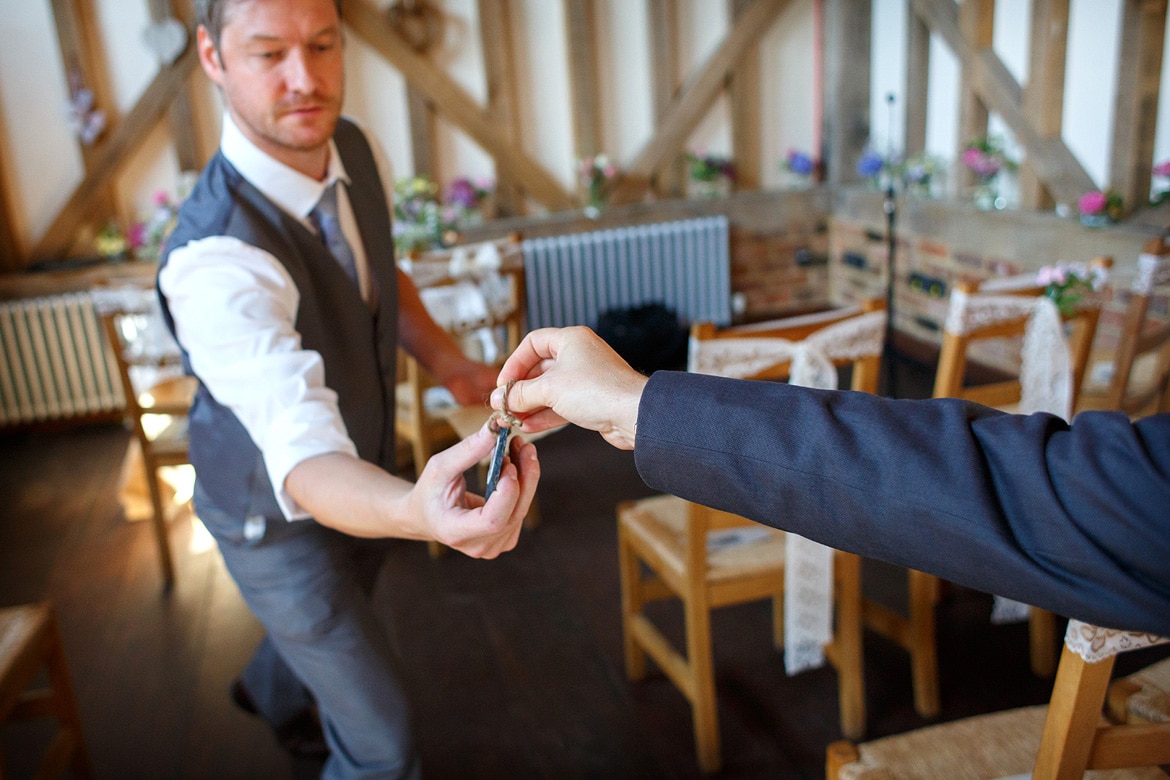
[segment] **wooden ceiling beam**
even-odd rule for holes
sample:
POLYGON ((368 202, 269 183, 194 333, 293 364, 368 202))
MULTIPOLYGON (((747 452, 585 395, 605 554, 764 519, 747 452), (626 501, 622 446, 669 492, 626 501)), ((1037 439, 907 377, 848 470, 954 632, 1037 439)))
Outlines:
MULTIPOLYGON (((679 9, 676 0, 646 0, 649 23, 649 38, 652 78, 653 116, 655 126, 661 122, 668 108, 677 95, 680 85, 679 38, 679 9)), ((678 197, 682 195, 685 178, 685 161, 681 155, 676 155, 674 159, 658 171, 653 180, 654 192, 661 197, 678 197)))
MULTIPOLYGON (((196 131, 194 106, 191 97, 191 85, 187 82, 177 90, 168 109, 168 123, 179 165, 180 171, 196 171, 201 169, 204 163, 196 131)), ((149 0, 149 9, 152 22, 159 23, 173 18, 183 24, 188 30, 188 37, 193 38, 191 25, 184 21, 174 7, 172 0, 149 0)))
MULTIPOLYGON (((731 74, 730 89, 732 144, 736 176, 736 189, 758 190, 760 185, 761 155, 761 81, 759 47, 753 44, 731 74)), ((733 18, 738 18, 750 8, 753 0, 733 0, 732 7, 733 18)))
POLYGON ((90 170, 69 198, 31 254, 33 260, 59 258, 65 256, 72 245, 78 228, 92 217, 103 189, 108 184, 107 180, 141 144, 147 134, 168 109, 177 92, 184 87, 197 62, 196 47, 189 42, 185 51, 171 66, 160 71, 143 93, 132 110, 114 127, 101 147, 90 170))
POLYGON ((1111 185, 1122 196, 1127 213, 1147 205, 1149 198, 1164 48, 1164 35, 1167 18, 1167 0, 1125 0, 1119 51, 1125 59, 1118 69, 1118 75, 1111 157, 1111 185))
MULTIPOLYGON (((1023 111, 1042 138, 1060 138, 1062 129, 1067 45, 1070 8, 1070 0, 1033 0, 1029 73, 1028 81, 1023 90, 1023 111)), ((1022 207, 1037 210, 1051 210, 1054 204, 1051 194, 1036 175, 1030 162, 1026 159, 1020 169, 1020 202, 1022 207)))
POLYGON ((926 149, 929 81, 930 49, 930 32, 926 25, 913 13, 908 13, 907 18, 907 66, 905 86, 906 120, 904 142, 905 153, 907 157, 924 153, 926 149))
POLYGON ((653 137, 636 153, 613 190, 612 200, 619 203, 636 201, 645 193, 654 174, 683 148, 688 137, 718 97, 724 87, 728 75, 754 47, 792 0, 757 0, 738 15, 731 29, 700 69, 687 79, 679 93, 666 110, 653 137))
MULTIPOLYGON (((487 88, 487 113, 511 145, 519 145, 521 121, 515 68, 512 0, 478 0, 478 13, 487 88)), ((523 193, 517 187, 511 172, 497 164, 496 173, 495 209, 498 216, 511 216, 525 212, 523 193)))
POLYGON ((593 0, 564 0, 564 11, 569 69, 569 95, 574 145, 577 158, 581 159, 601 153, 603 149, 598 61, 596 10, 593 0))
MULTIPOLYGON (((76 0, 52 0, 51 8, 57 35, 58 48, 69 92, 68 103, 75 101, 75 90, 90 89, 93 101, 91 112, 102 112, 106 126, 89 144, 79 136, 75 136, 85 173, 93 170, 110 127, 116 124, 117 116, 100 48, 96 39, 96 21, 89 3, 80 3, 76 0)), ((116 203, 112 184, 107 183, 100 195, 100 209, 108 217, 113 215, 116 203)))
POLYGON ((946 41, 959 60, 965 72, 969 73, 972 90, 987 108, 1000 115, 1026 151, 1030 162, 1038 177, 1057 200, 1074 204, 1083 193, 1096 186, 1084 168, 1060 138, 1045 138, 1025 115, 1022 106, 1023 99, 1021 87, 991 47, 977 48, 960 31, 957 9, 953 0, 911 0, 912 10, 946 41))
POLYGON ((458 85, 446 74, 424 57, 415 52, 401 36, 388 25, 381 11, 367 0, 349 0, 344 5, 344 22, 401 73, 410 85, 426 97, 435 108, 495 158, 497 167, 507 168, 530 197, 552 210, 574 208, 575 201, 553 175, 514 144, 503 129, 458 85))
POLYGON ((823 103, 820 153, 824 182, 834 186, 861 182, 857 165, 872 137, 870 100, 872 85, 871 71, 872 3, 868 0, 823 0, 823 103))

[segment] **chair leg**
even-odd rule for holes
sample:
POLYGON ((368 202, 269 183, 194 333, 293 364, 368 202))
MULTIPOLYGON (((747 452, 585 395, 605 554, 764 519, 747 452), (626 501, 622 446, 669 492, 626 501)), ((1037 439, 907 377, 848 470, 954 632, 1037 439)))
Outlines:
POLYGON ((50 621, 48 629, 49 637, 47 657, 47 668, 55 709, 62 728, 68 736, 67 741, 70 748, 69 765, 74 777, 85 780, 94 776, 87 749, 82 734, 81 720, 78 710, 58 627, 54 616, 50 621))
POLYGON ((149 488, 153 510, 152 515, 152 524, 158 548, 163 577, 164 587, 168 589, 173 586, 175 579, 175 571, 169 538, 169 531, 157 470, 149 465, 150 461, 146 458, 147 468, 147 483, 149 488))
POLYGON ((836 647, 835 657, 838 675, 838 685, 841 728, 843 735, 850 739, 860 739, 865 731, 866 720, 862 632, 861 563, 860 556, 846 553, 836 555, 835 566, 837 574, 836 621, 833 643, 836 647))
POLYGON ((779 651, 783 650, 785 644, 784 621, 784 598, 783 583, 781 579, 780 588, 772 595, 772 612, 773 644, 775 649, 779 651))
POLYGON ((683 600, 686 626, 687 665, 693 692, 692 702, 694 730, 698 762, 701 772, 717 772, 721 767, 721 754, 718 724, 711 637, 709 604, 691 595, 683 600))
POLYGON ((937 601, 937 579, 932 575, 909 569, 909 634, 915 709, 922 717, 937 717, 940 708, 939 697, 935 606, 937 601))
MULTIPOLYGON (((642 608, 640 564, 627 540, 619 518, 618 528, 618 549, 624 653, 627 678, 633 681, 642 680, 646 674, 646 655, 635 639, 633 623, 636 615, 640 613, 642 608)), ((618 515, 620 519, 623 508, 618 507, 618 515)))
POLYGON ((1057 651, 1055 617, 1053 613, 1033 606, 1030 611, 1029 622, 1030 660, 1032 670, 1035 675, 1042 678, 1052 678, 1056 672, 1057 651))

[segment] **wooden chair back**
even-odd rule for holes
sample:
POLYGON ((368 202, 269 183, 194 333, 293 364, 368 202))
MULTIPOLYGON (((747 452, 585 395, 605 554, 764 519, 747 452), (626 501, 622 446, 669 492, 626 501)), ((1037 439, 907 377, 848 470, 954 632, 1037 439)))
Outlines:
POLYGON ((108 304, 101 309, 102 326, 117 368, 125 400, 125 418, 134 435, 134 442, 140 451, 151 502, 151 520, 158 548, 165 586, 169 587, 174 583, 175 571, 169 540, 169 515, 164 486, 160 483, 159 468, 189 464, 187 417, 196 386, 194 378, 181 375, 179 370, 180 356, 157 312, 149 307, 108 304))
MULTIPOLYGON (((993 319, 959 333, 948 324, 944 331, 932 398, 958 398, 1011 411, 1021 402, 1022 390, 1020 376, 972 386, 966 384, 969 350, 976 343, 993 339, 1024 337, 1029 320, 1028 313, 993 319)), ((1084 380, 1104 298, 1100 296, 1077 307, 1073 313, 1061 316, 1069 333, 1067 342, 1071 372, 1070 405, 1075 409, 1084 380)), ((1056 618, 1046 611, 1034 608, 1030 611, 1029 624, 1032 669, 1038 676, 1051 677, 1056 667, 1056 618)), ((1045 286, 1037 282, 998 287, 993 284, 962 280, 956 288, 960 294, 968 296, 987 294, 1037 298, 1045 294, 1045 286)), ((1090 265, 1107 271, 1114 264, 1111 257, 1098 257, 1090 265)), ((923 588, 938 586, 926 584, 927 575, 923 575, 923 588)))
POLYGON ((1040 727, 1031 707, 965 719, 889 737, 866 746, 844 742, 834 743, 827 748, 826 774, 827 780, 906 777, 896 761, 913 761, 917 777, 926 770, 933 776, 969 776, 973 762, 996 766, 996 771, 1008 774, 1030 770, 1033 780, 1068 780, 1083 778, 1087 771, 1150 767, 1170 763, 1170 722, 1129 724, 1108 722, 1102 715, 1116 653, 1165 641, 1146 634, 1101 629, 1071 620, 1050 699, 1044 713, 1039 735, 1031 729, 1040 727), (1116 645, 1114 650, 1094 651, 1103 638, 1116 645), (1016 739, 1002 739, 1005 731, 1016 739), (943 767, 943 763, 956 762, 955 767, 943 767), (952 742, 962 734, 963 744, 952 742), (1029 743, 1036 752, 1027 753, 1029 743))
MULTIPOLYGON (((932 398, 959 398, 995 407, 1011 406, 1020 402, 1021 386, 1018 377, 972 386, 966 384, 969 348, 975 343, 992 339, 1023 337, 1028 321, 1026 313, 973 327, 961 333, 945 327, 932 398)), ((1069 330, 1068 345, 1072 375, 1072 401, 1074 408, 1083 382, 1101 310, 1100 299, 1078 308, 1073 314, 1063 317, 1069 330)), ((993 293, 1035 298, 1044 295, 1044 285, 1029 284, 989 291, 993 293)), ((969 296, 989 292, 986 285, 970 280, 961 280, 955 288, 962 294, 969 296)), ((1093 265, 1109 269, 1113 263, 1112 258, 1102 257, 1094 260, 1093 265)))
MULTIPOLYGON (((74 778, 92 778, 94 774, 82 732, 82 725, 54 611, 48 602, 0 609, 0 723, 54 717, 59 726, 37 770, 37 777, 59 777, 67 772, 74 778), (47 677, 48 687, 33 688, 42 672, 47 677)), ((0 755, 0 778, 6 775, 0 755)))
POLYGON ((1151 306, 1159 292, 1164 296, 1170 283, 1170 250, 1160 237, 1148 243, 1139 259, 1137 275, 1130 290, 1119 341, 1113 357, 1108 385, 1102 390, 1087 388, 1078 410, 1091 409, 1121 411, 1134 418, 1149 414, 1170 411, 1170 323, 1164 311, 1155 317, 1151 306))
MULTIPOLYGON (((784 646, 783 607, 787 535, 736 515, 689 502, 669 495, 620 504, 617 510, 626 670, 631 681, 644 678, 649 655, 691 702, 698 765, 704 772, 716 771, 721 765, 710 621, 711 609, 764 598, 773 600, 773 641, 778 649, 784 646), (675 647, 643 610, 646 603, 671 598, 682 600, 685 626, 685 652, 675 647)), ((814 334, 863 316, 879 322, 869 352, 849 358, 826 354, 835 366, 852 364, 852 387, 861 390, 876 391, 884 321, 884 302, 877 300, 825 313, 721 329, 709 324, 694 324, 691 334, 692 370, 749 378, 788 379, 793 369, 792 347, 814 334), (753 370, 709 370, 705 351, 720 341, 742 354, 758 348, 743 341, 759 340, 760 359, 753 358, 753 370)), ((841 728, 844 734, 861 735, 866 725, 861 635, 860 557, 834 550, 833 580, 836 623, 831 642, 825 649, 826 659, 837 668, 841 728)))

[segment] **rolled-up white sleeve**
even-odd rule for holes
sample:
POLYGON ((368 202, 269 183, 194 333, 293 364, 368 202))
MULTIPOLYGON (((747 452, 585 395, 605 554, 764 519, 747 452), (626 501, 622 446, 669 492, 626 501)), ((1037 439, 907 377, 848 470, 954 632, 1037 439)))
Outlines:
POLYGON ((173 251, 158 280, 175 322, 177 339, 189 355, 193 370, 216 400, 234 412, 260 450, 279 505, 287 520, 303 519, 310 516, 285 490, 285 478, 298 463, 317 455, 335 452, 357 455, 339 412, 336 393, 325 385, 323 360, 317 351, 303 349, 295 324, 300 295, 284 267, 271 254, 234 238, 220 236, 195 241, 173 251))

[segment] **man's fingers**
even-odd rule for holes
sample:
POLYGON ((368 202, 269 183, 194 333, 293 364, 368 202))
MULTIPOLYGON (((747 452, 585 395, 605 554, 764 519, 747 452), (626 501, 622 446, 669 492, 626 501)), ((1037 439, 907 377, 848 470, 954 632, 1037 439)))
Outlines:
POLYGON ((444 469, 461 473, 475 465, 491 452, 495 438, 486 424, 474 434, 432 457, 432 459, 439 459, 444 469))

